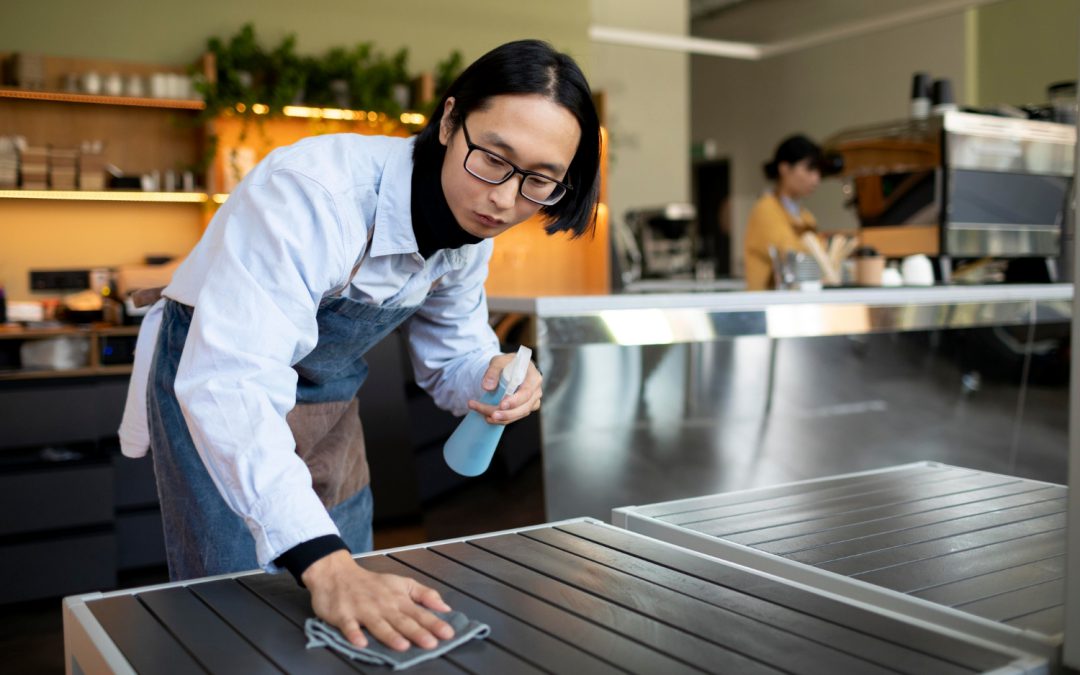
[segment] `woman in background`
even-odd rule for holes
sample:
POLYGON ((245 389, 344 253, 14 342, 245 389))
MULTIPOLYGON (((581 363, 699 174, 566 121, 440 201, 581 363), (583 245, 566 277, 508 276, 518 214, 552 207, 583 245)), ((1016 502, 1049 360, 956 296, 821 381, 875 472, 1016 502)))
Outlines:
POLYGON ((745 275, 747 290, 765 290, 775 288, 770 246, 775 248, 779 256, 791 251, 807 252, 802 240, 803 233, 816 231, 817 224, 812 214, 801 206, 801 201, 812 194, 820 183, 823 154, 820 147, 804 135, 794 135, 784 140, 777 148, 773 159, 764 166, 765 176, 775 183, 775 188, 762 196, 755 205, 750 214, 744 240, 745 275))

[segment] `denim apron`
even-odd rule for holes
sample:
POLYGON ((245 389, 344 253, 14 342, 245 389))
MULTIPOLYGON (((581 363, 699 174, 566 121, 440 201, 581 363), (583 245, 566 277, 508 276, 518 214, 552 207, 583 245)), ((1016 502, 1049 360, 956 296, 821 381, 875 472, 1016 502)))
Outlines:
MULTIPOLYGON (((361 425, 355 395, 369 371, 362 355, 417 311, 421 305, 383 308, 339 295, 350 283, 345 283, 322 300, 317 312, 318 340, 315 349, 292 367, 298 372, 296 407, 286 416, 298 451, 312 473, 313 486, 352 553, 372 550, 371 516, 373 507, 361 425)), ((170 577, 175 581, 253 569, 259 567, 252 537, 242 518, 232 511, 218 491, 195 448, 174 392, 176 372, 195 308, 166 299, 147 390, 148 420, 155 474, 160 501, 170 577)), ((352 270, 350 282, 363 261, 363 257, 352 270)))

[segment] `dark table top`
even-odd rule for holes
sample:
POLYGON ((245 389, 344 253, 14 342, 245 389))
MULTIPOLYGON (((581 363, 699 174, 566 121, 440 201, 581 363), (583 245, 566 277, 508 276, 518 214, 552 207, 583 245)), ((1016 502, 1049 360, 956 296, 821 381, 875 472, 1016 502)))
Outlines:
MULTIPOLYGON (((763 574, 585 519, 449 543, 434 544, 360 557, 358 563, 368 569, 410 576, 437 589, 452 607, 492 626, 490 636, 410 669, 417 673, 681 673, 704 672, 771 673, 969 673, 1018 664, 1016 656, 849 604, 763 574)), ((308 593, 286 576, 257 573, 79 599, 99 625, 137 673, 388 672, 385 668, 355 664, 326 649, 306 650, 302 624, 311 613, 308 593)))
POLYGON ((639 512, 662 522, 936 603, 989 620, 1049 636, 1059 635, 1064 629, 1064 576, 1066 487, 1026 479, 925 462, 878 472, 863 473, 638 508, 639 512))

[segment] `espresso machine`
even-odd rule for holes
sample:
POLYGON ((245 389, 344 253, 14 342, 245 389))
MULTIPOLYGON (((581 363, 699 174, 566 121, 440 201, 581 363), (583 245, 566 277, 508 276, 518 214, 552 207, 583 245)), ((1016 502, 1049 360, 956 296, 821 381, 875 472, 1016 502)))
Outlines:
POLYGON ((961 259, 1005 259, 1018 270, 1035 261, 1048 281, 1058 280, 1067 270, 1058 265, 1063 241, 1072 237, 1068 219, 1073 193, 1075 125, 955 111, 932 116, 844 131, 825 141, 825 151, 842 157, 841 177, 859 219, 861 245, 872 247, 887 258, 898 258, 920 253, 939 259, 942 280, 948 282, 954 261, 961 259))
POLYGON ((621 233, 617 233, 616 258, 628 262, 621 267, 633 271, 622 280, 628 282, 638 279, 669 279, 690 278, 694 275, 696 259, 696 208, 691 204, 674 202, 658 206, 635 209, 627 211, 621 233))

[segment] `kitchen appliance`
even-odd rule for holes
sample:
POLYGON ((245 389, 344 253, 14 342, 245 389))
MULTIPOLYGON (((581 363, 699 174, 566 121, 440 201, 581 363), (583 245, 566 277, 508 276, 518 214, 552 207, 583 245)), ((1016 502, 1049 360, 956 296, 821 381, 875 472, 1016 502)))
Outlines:
POLYGON ((920 253, 940 259, 946 280, 952 258, 1053 258, 1060 254, 1068 200, 1074 176, 1075 126, 1047 122, 951 111, 922 120, 909 120, 844 131, 825 141, 826 151, 842 156, 846 192, 851 195, 861 227, 860 241, 892 259, 920 253))
POLYGON ((661 206, 644 208, 627 211, 626 220, 641 256, 641 276, 645 278, 688 278, 694 275, 696 262, 695 253, 695 233, 696 209, 691 203, 671 203, 661 206))

